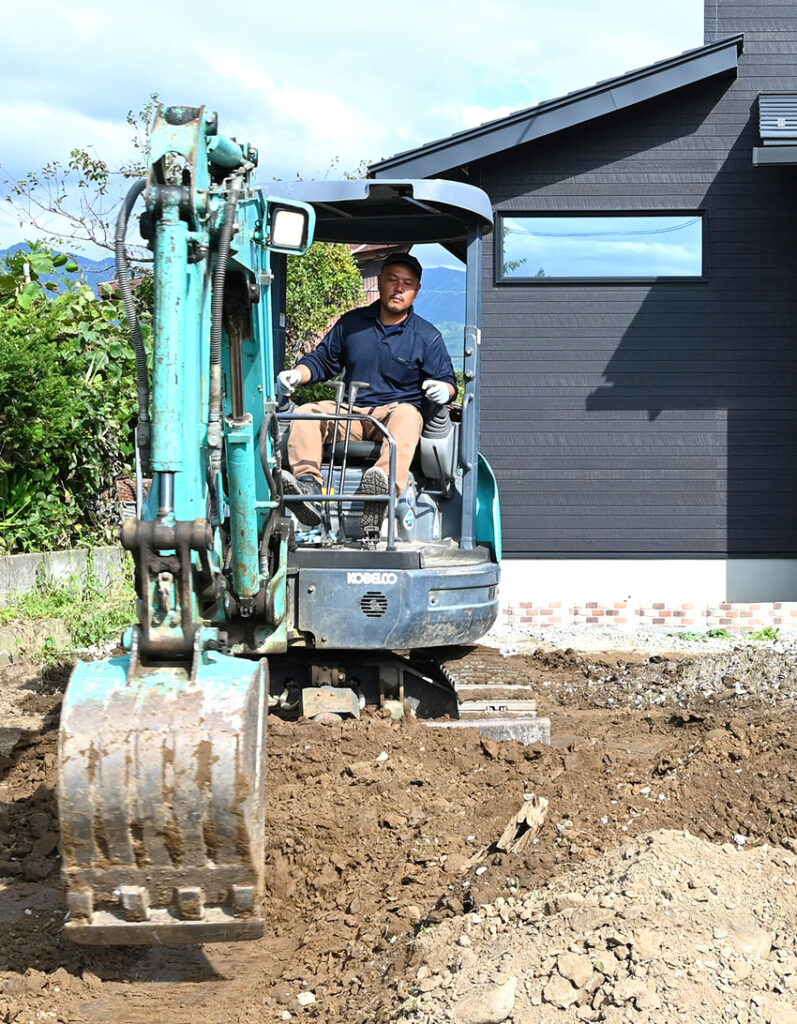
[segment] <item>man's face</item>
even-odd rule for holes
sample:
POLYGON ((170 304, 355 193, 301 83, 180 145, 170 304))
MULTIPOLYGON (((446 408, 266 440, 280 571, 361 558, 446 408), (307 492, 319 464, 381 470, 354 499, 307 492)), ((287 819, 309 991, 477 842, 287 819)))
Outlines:
POLYGON ((387 313, 397 316, 407 312, 415 300, 421 286, 419 278, 413 269, 408 266, 396 263, 384 268, 378 279, 379 294, 382 307, 387 313))

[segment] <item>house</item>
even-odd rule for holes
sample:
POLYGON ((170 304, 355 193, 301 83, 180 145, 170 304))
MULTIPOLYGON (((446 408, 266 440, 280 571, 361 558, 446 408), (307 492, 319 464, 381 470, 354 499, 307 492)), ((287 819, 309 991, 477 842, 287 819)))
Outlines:
POLYGON ((501 485, 505 555, 502 590, 503 614, 517 622, 609 622, 687 626, 797 624, 797 6, 754 0, 705 0, 703 47, 373 164, 369 172, 376 177, 440 177, 471 182, 489 193, 495 212, 493 243, 485 247, 482 332, 482 447, 501 485))
POLYGON ((378 298, 378 278, 382 264, 387 257, 393 253, 409 251, 409 245, 361 244, 350 246, 351 254, 362 276, 365 293, 365 303, 369 304, 378 298))

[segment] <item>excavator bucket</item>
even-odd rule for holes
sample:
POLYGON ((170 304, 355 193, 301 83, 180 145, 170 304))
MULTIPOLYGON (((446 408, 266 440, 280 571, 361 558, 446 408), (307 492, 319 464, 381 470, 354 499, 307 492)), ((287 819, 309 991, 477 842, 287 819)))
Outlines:
POLYGON ((266 664, 207 651, 196 657, 193 666, 136 667, 134 655, 76 665, 64 700, 59 741, 59 810, 68 913, 66 933, 74 942, 97 945, 137 944, 158 945, 253 939, 263 934, 262 913, 265 798, 265 758, 268 681, 266 664))

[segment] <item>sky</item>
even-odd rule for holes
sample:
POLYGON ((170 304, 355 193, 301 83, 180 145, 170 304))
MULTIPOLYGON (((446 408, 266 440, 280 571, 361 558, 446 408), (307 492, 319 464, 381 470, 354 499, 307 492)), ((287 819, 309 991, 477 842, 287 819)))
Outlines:
MULTIPOLYGON (((0 180, 15 179, 53 159, 64 160, 72 147, 88 148, 115 168, 132 157, 131 134, 125 115, 141 109, 153 92, 166 104, 205 105, 218 112, 221 132, 259 147, 259 180, 336 177, 364 165, 703 44, 703 0, 558 0, 402 0, 396 3, 367 4, 359 0, 242 0, 236 5, 139 0, 135 3, 38 0, 34 7, 0 0, 4 23, 0 47, 0 180)), ((0 203, 0 248, 26 237, 8 204, 0 203)))

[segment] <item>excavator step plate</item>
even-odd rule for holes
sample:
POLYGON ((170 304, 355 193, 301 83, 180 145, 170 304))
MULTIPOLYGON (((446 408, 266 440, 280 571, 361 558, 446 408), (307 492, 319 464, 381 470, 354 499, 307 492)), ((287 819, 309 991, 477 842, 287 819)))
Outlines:
POLYGON ((433 728, 450 729, 476 728, 481 736, 497 741, 512 740, 526 745, 539 744, 550 744, 550 719, 534 717, 518 717, 502 714, 478 718, 471 718, 455 721, 430 721, 423 723, 433 728))
POLYGON ((459 709, 459 719, 478 719, 499 715, 503 715, 513 718, 525 718, 536 715, 536 700, 505 700, 499 699, 493 700, 469 700, 461 702, 459 709))
POLYGON ((454 687, 458 698, 458 721, 441 721, 426 723, 435 727, 452 729, 476 728, 482 736, 496 741, 513 740, 527 745, 550 742, 550 719, 537 717, 533 688, 525 684, 509 684, 501 682, 473 683, 456 682, 454 687))

